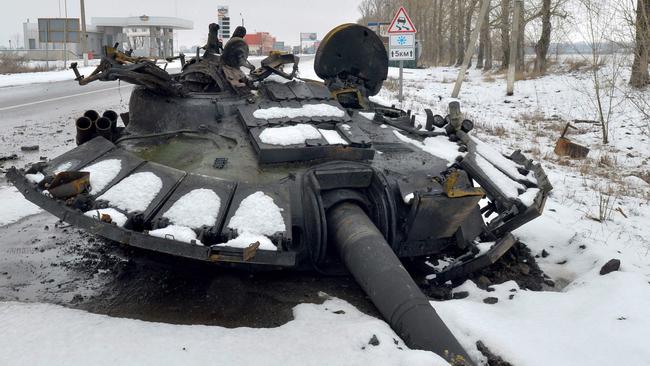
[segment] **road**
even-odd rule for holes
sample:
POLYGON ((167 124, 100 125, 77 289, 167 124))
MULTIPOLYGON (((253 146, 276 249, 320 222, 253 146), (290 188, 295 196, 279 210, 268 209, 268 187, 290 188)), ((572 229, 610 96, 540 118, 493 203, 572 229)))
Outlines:
MULTIPOLYGON (((323 277, 315 273, 277 272, 253 273, 219 269, 215 267, 126 248, 58 223, 55 217, 47 213, 41 213, 0 228, 0 301, 7 300, 49 302, 109 315, 173 323, 265 327, 278 326, 292 319, 292 307, 303 302, 321 302, 323 293, 345 299, 364 312, 377 315, 376 311, 353 280, 347 277, 323 277)), ((132 85, 115 82, 98 82, 82 87, 72 80, 66 81, 0 88, 0 156, 18 154, 20 158, 1 164, 19 166, 39 160, 40 156, 56 156, 74 147, 74 120, 87 109, 127 111, 132 85), (20 146, 39 144, 39 151, 22 152, 20 146)), ((302 59, 311 68, 311 56, 302 59)), ((2 176, 0 186, 7 184, 2 176)))

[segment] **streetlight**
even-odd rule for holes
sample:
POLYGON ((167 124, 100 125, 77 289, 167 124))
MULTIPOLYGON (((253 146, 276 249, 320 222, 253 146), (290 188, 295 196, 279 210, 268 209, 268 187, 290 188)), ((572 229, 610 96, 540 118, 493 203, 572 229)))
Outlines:
POLYGON ((241 24, 243 28, 244 25, 244 18, 242 13, 240 12, 239 14, 241 19, 241 24))
POLYGON ((84 66, 88 66, 88 61, 87 38, 86 26, 85 13, 85 5, 84 0, 80 0, 80 6, 82 33, 81 37, 83 38, 81 39, 82 45, 82 51, 84 66))

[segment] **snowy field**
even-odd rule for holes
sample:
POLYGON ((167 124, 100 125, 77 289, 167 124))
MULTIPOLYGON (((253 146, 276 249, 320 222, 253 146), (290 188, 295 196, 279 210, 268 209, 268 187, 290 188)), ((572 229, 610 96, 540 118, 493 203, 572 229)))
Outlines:
MULTIPOLYGON (((567 121, 596 119, 587 71, 564 72, 559 65, 557 71, 542 78, 517 81, 513 97, 506 97, 504 76, 470 70, 460 95, 461 108, 475 123, 474 135, 508 153, 517 148, 542 163, 554 187, 543 215, 514 233, 531 249, 540 267, 557 284, 553 290, 533 291, 520 289, 514 281, 493 285, 488 293, 469 280, 453 291, 470 293, 463 299, 431 302, 474 359, 481 363, 486 361, 475 345, 480 339, 492 352, 514 365, 650 365, 650 315, 650 125, 629 99, 625 75, 618 81, 613 95, 609 145, 600 141, 600 127, 591 123, 577 123, 567 137, 592 148, 586 159, 578 160, 557 157, 553 152, 554 144, 567 121), (600 276, 601 267, 611 259, 620 259, 620 270, 600 276), (497 304, 483 303, 486 297, 497 297, 497 304)), ((27 364, 199 364, 214 362, 224 365, 254 364, 283 365, 437 365, 445 363, 432 353, 408 350, 384 321, 365 315, 343 300, 332 298, 321 304, 300 304, 293 309, 294 320, 275 328, 229 328, 195 325, 175 325, 109 317, 49 304, 14 301, 0 301, 0 365, 27 364), (379 345, 368 344, 375 335, 379 345)), ((424 107, 445 115, 457 69, 440 67, 405 71, 405 108, 415 111, 418 122, 424 122, 424 107)), ((34 119, 29 129, 24 126, 1 130, 2 155, 18 153, 19 160, 4 163, 4 167, 37 160, 39 155, 56 155, 72 147, 72 112, 55 121, 62 131, 41 141, 41 152, 23 154, 18 148, 24 141, 49 132, 52 121, 34 119)), ((28 215, 44 215, 2 180, 0 184, 0 227, 14 225, 28 215)), ((70 79, 70 71, 40 75, 0 75, 0 86, 70 79)), ((397 105, 395 83, 391 80, 375 100, 397 105)), ((115 98, 104 106, 120 111, 126 108, 125 101, 115 98)), ((309 60, 302 65, 302 77, 315 78, 309 60)), ((388 76, 395 79, 398 69, 391 69, 388 76)), ((650 100, 650 89, 640 96, 650 100)))

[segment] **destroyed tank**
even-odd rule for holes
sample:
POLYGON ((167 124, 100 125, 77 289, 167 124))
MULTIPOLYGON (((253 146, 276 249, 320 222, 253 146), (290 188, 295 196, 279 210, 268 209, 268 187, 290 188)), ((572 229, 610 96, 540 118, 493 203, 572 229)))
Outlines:
POLYGON ((409 347, 433 351, 453 364, 471 366, 472 362, 401 263, 406 259, 432 263, 444 256, 451 262, 443 268, 430 268, 432 284, 459 280, 499 259, 517 240, 510 232, 540 215, 551 186, 542 168, 518 151, 506 157, 472 135, 473 122, 463 118, 457 101, 439 115, 426 108, 420 120, 412 112, 372 102, 388 75, 388 57, 381 39, 366 27, 346 23, 327 33, 314 58, 314 71, 323 82, 298 78, 298 56, 273 52, 256 68, 249 63, 243 27, 223 47, 216 36, 217 26, 212 25, 205 50, 188 60, 180 54, 182 69, 174 75, 157 66, 155 60, 134 57, 113 47, 106 47, 104 59, 93 73, 85 78, 72 65, 81 86, 95 80, 120 80, 136 84, 120 126, 117 112, 90 110, 76 120, 77 147, 51 160, 7 171, 7 177, 27 199, 66 222, 96 235, 134 247, 216 264, 254 269, 311 269, 326 274, 351 273, 390 325, 409 347))

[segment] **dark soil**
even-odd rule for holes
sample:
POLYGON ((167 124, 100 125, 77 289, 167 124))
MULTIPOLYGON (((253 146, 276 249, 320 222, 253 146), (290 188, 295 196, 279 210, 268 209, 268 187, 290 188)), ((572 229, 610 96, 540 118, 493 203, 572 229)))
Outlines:
MULTIPOLYGON (((530 250, 524 243, 518 242, 495 263, 469 276, 469 279, 475 282, 478 287, 487 291, 492 290, 490 286, 513 280, 518 284, 520 288, 535 291, 539 291, 554 287, 553 281, 544 274, 537 264, 530 250)), ((454 285, 446 284, 437 286, 433 285, 423 286, 424 292, 433 299, 440 300, 448 300, 454 298, 462 298, 467 296, 463 293, 453 294, 454 285)), ((460 279, 455 285, 462 283, 460 279)))

